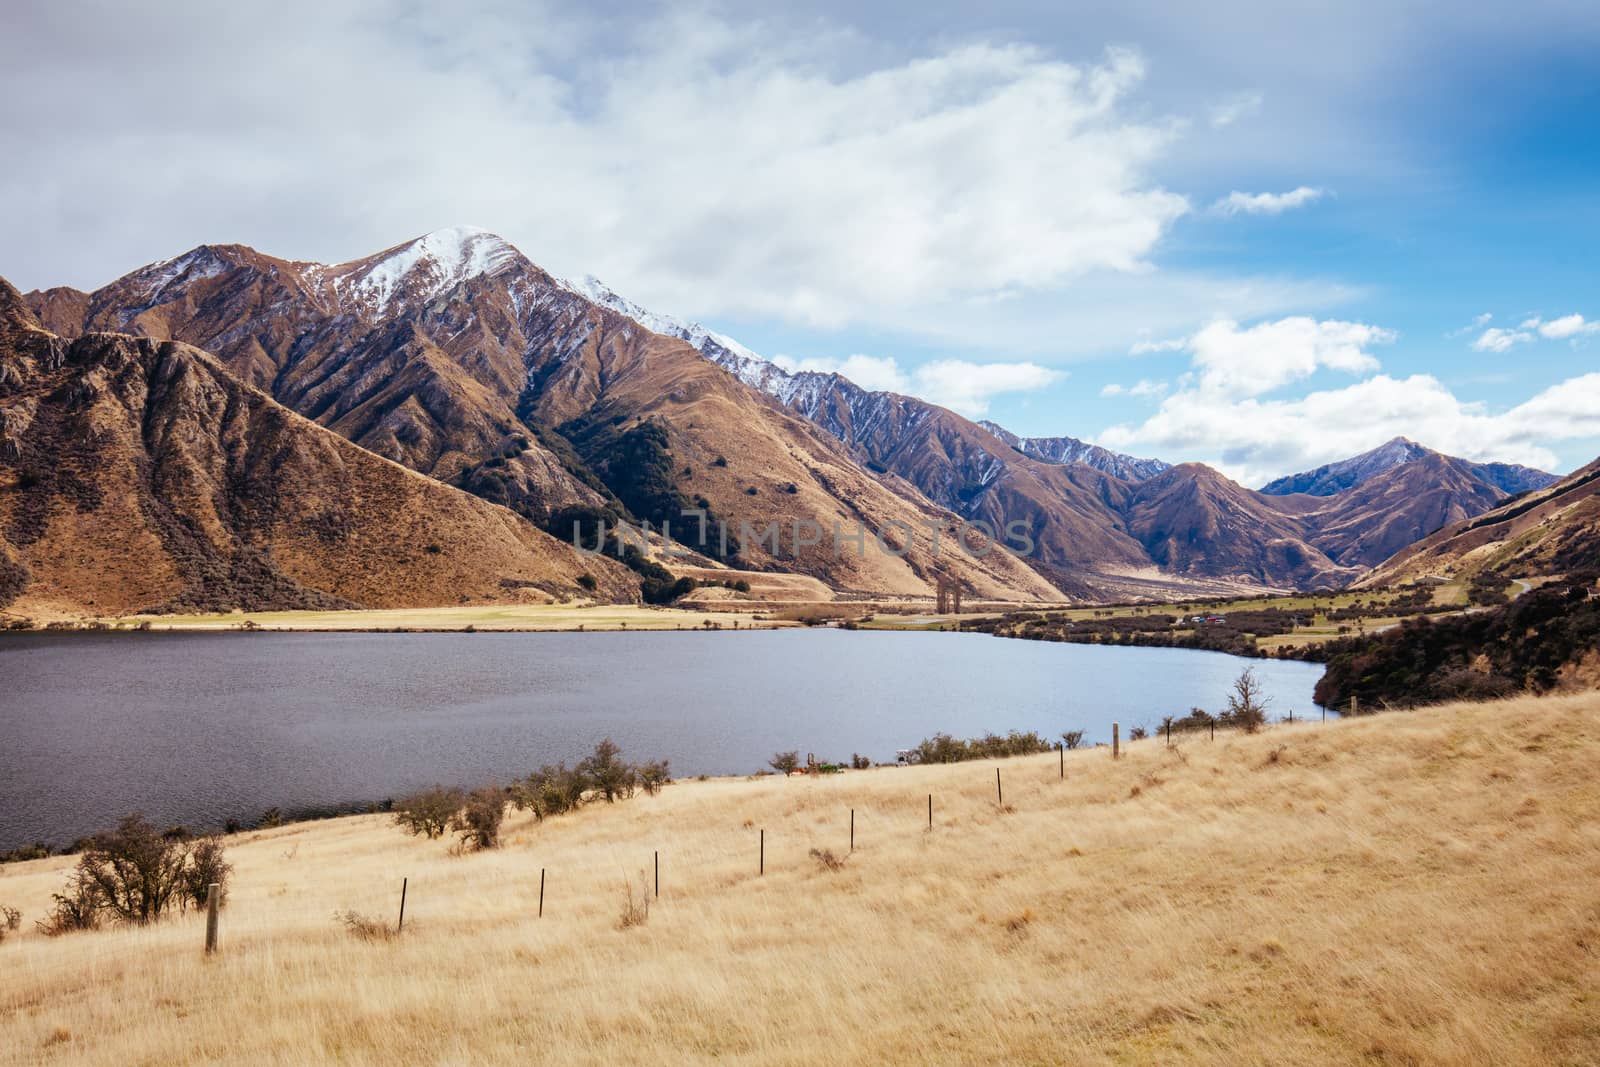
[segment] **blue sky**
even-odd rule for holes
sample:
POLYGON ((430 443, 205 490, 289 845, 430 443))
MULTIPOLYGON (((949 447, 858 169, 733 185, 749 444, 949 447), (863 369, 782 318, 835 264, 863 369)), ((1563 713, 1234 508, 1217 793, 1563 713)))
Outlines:
POLYGON ((1032 435, 1069 434, 1171 461, 1204 460, 1251 484, 1407 435, 1448 452, 1568 470, 1600 455, 1600 295, 1594 257, 1600 224, 1600 7, 1538 0, 1494 11, 1439 4, 922 4, 665 7, 480 3, 438 12, 396 0, 324 6, 295 0, 270 12, 163 3, 133 13, 113 4, 17 4, 0 47, 0 84, 29 105, 0 119, 20 154, 0 177, 10 211, 0 223, 0 272, 20 286, 94 285, 202 242, 239 241, 286 257, 341 261, 456 223, 492 228, 556 274, 593 274, 644 306, 700 321, 792 366, 847 367, 867 385, 902 388, 1032 435))

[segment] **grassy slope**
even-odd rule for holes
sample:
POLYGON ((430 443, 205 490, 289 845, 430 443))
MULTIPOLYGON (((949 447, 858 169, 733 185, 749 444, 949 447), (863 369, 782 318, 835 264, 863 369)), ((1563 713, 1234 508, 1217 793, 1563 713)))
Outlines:
MULTIPOLYGON (((1003 762, 1009 814, 995 810, 993 764, 868 771, 828 779, 687 782, 613 808, 599 806, 536 828, 517 815, 503 850, 460 858, 373 815, 252 834, 229 850, 238 870, 218 959, 203 962, 199 918, 49 940, 28 930, 0 947, 0 1064, 113 1063, 530 1063, 932 1063, 1594 1063, 1600 1060, 1600 789, 1600 697, 1589 694, 1271 729, 1258 736, 1134 743, 1116 763, 1105 749, 1070 753, 1063 784, 1053 755, 1003 762), (395 942, 359 943, 331 921, 336 908, 393 916, 402 875, 411 878, 406 935, 395 942), (618 929, 624 873, 636 878, 659 847, 665 893, 643 928, 618 929), (844 851, 853 806, 861 848, 841 872, 825 872, 806 855, 814 845, 844 851), (540 866, 551 871, 545 918, 534 919, 540 866), (767 875, 756 878, 757 828, 767 829, 767 875), (926 793, 936 794, 936 831, 924 833, 926 793)), ((0 868, 0 899, 36 918, 71 861, 59 859, 0 868)))

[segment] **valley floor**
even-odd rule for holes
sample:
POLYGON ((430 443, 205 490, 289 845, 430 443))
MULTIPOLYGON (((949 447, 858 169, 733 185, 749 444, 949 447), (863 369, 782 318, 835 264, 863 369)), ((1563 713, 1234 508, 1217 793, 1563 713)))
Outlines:
POLYGON ((109 627, 119 629, 133 628, 147 622, 155 630, 226 630, 250 627, 273 630, 334 631, 381 631, 385 630, 456 631, 470 628, 488 631, 665 630, 706 628, 769 628, 791 623, 766 618, 757 604, 749 611, 705 611, 635 605, 608 605, 487 604, 466 606, 328 611, 272 611, 219 614, 139 616, 105 620, 109 627))
POLYGON ((1069 752, 1062 781, 1056 755, 810 778, 688 781, 612 806, 601 804, 538 825, 514 812, 501 850, 454 856, 445 843, 407 837, 382 815, 301 824, 229 839, 236 874, 216 958, 203 960, 201 917, 47 939, 31 929, 73 862, 67 857, 0 867, 0 903, 23 909, 23 930, 0 944, 0 1064, 133 1063, 187 1064, 810 1063, 1597 1064, 1600 1051, 1600 694, 1583 694, 1270 728, 1258 734, 1137 741, 1115 762, 1106 748, 1069 752), (403 936, 359 941, 333 918, 348 908, 392 922, 404 877, 410 880, 403 936), (620 927, 627 885, 646 884, 659 849, 661 890, 644 925, 620 927), (810 850, 830 849, 844 864, 830 871, 810 850), (766 873, 756 872, 763 829, 766 873), (997 767, 1007 808, 996 804, 997 767))

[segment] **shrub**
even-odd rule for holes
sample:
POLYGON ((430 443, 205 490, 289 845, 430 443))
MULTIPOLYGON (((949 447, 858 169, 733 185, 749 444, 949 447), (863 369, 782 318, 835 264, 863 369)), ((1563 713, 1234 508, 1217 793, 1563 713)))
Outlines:
POLYGON ((197 841, 190 850, 189 863, 183 875, 183 891, 186 902, 194 905, 197 909, 205 906, 210 884, 218 885, 219 906, 225 906, 228 884, 233 867, 225 859, 224 848, 221 839, 215 836, 208 836, 197 841))
POLYGON ((581 802, 589 786, 587 779, 579 770, 569 768, 563 763, 554 766, 546 765, 512 787, 511 800, 519 810, 530 809, 538 820, 550 816, 562 814, 576 808, 581 802))
POLYGON ((412 834, 425 836, 430 839, 435 839, 443 835, 449 827, 452 819, 462 806, 464 799, 459 790, 436 787, 414 794, 397 802, 395 813, 396 822, 412 834))
POLYGON ((657 795, 663 786, 671 782, 669 760, 647 762, 641 766, 638 773, 641 788, 649 795, 657 795))
POLYGON ((283 817, 280 809, 276 807, 271 807, 262 813, 258 824, 258 828, 275 828, 281 826, 283 822, 283 817))
POLYGON ((1032 754, 1049 751, 1053 746, 1036 732, 1012 731, 1005 735, 989 733, 981 737, 967 740, 957 739, 946 733, 939 733, 919 743, 916 749, 919 763, 950 763, 970 760, 1032 754))
POLYGON ((770 766, 779 773, 787 775, 799 768, 799 760, 798 751, 776 752, 769 762, 770 766))
POLYGON ((182 843, 168 840, 140 815, 134 814, 123 819, 114 831, 97 835, 79 861, 78 874, 80 882, 88 884, 99 904, 122 921, 143 924, 155 920, 172 904, 181 900, 188 851, 182 843))
POLYGON ((52 894, 52 907, 46 918, 37 922, 36 927, 43 933, 52 937, 80 930, 91 930, 98 927, 101 902, 95 885, 86 878, 81 870, 75 870, 62 893, 52 894))
POLYGON ((853 753, 850 764, 851 768, 856 770, 869 769, 872 767, 872 761, 870 757, 864 756, 858 753, 853 753))
POLYGON ((1061 736, 1064 747, 1069 750, 1073 750, 1082 748, 1085 736, 1085 731, 1081 730, 1064 731, 1061 736))
POLYGON ((587 591, 593 592, 597 589, 598 583, 595 577, 591 574, 586 572, 577 577, 577 584, 587 591))
POLYGON ((648 922, 651 898, 649 884, 644 872, 640 871, 639 884, 636 897, 634 886, 624 877, 624 899, 618 927, 624 929, 643 925, 648 922))
POLYGON ((1130 727, 1129 736, 1129 741, 1137 741, 1146 739, 1148 735, 1148 731, 1146 727, 1142 725, 1130 727))
POLYGON ((593 753, 579 764, 579 770, 588 780, 591 785, 609 804, 619 797, 631 797, 637 783, 637 769, 621 759, 621 750, 611 739, 606 738, 597 744, 593 753))
POLYGON ((370 941, 381 941, 390 940, 398 936, 398 931, 390 927, 384 921, 366 916, 353 910, 335 913, 335 919, 343 925, 352 934, 361 940, 370 941))
POLYGON ((21 910, 6 906, 0 906, 0 942, 4 941, 9 934, 16 931, 20 927, 21 919, 21 910))
POLYGON ((47 844, 41 841, 22 846, 7 852, 0 854, 0 863, 20 862, 38 859, 47 858, 51 855, 51 849, 47 844))
POLYGON ((841 870, 845 865, 845 858, 836 856, 831 850, 812 848, 809 853, 812 858, 816 860, 823 870, 834 872, 841 870))
POLYGON ((452 828, 462 835, 463 844, 472 849, 485 850, 497 847, 499 842, 499 833, 504 814, 507 793, 493 785, 480 788, 467 795, 463 805, 452 819, 452 828))

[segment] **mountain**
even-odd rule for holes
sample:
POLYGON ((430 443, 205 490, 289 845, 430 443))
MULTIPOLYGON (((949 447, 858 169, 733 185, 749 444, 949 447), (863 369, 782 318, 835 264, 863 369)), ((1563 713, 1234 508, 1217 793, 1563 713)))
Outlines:
POLYGON ((1299 493, 1317 496, 1330 496, 1355 487, 1380 474, 1434 457, 1444 458, 1474 478, 1506 495, 1544 488, 1558 480, 1557 476, 1519 465, 1500 463, 1480 464, 1442 455, 1401 436, 1363 454, 1309 471, 1280 478, 1261 488, 1261 492, 1270 495, 1285 495, 1299 493))
POLYGON ((1364 585, 1388 585, 1433 575, 1464 577, 1487 575, 1509 580, 1594 572, 1600 568, 1600 458, 1548 487, 1521 494, 1480 515, 1444 528, 1393 555, 1364 580, 1364 585))
POLYGON ((568 535, 570 508, 592 515, 608 511, 685 533, 681 508, 698 508, 712 521, 706 553, 738 568, 808 575, 844 595, 925 595, 936 578, 954 578, 973 596, 1003 599, 1110 599, 1344 585, 1418 537, 1493 506, 1539 472, 1451 459, 1403 441, 1254 493, 1206 467, 1126 457, 1071 438, 1022 438, 914 397, 862 388, 839 374, 784 371, 727 336, 635 305, 591 277, 573 283, 550 275, 491 232, 461 226, 428 234, 359 260, 334 265, 279 259, 240 245, 207 245, 136 271, 93 293, 54 288, 25 298, 43 325, 68 338, 109 329, 211 351, 239 379, 365 449, 568 535), (1026 561, 986 546, 984 530, 1033 548, 1026 561), (964 528, 980 554, 951 551, 964 528), (850 533, 867 529, 867 546, 852 547, 850 533))
POLYGON ((845 444, 867 468, 906 479, 932 501, 964 517, 1002 527, 1021 516, 1036 546, 1036 567, 1074 596, 1102 599, 1245 587, 1322 588, 1350 582, 1406 545, 1445 525, 1491 508, 1511 492, 1552 480, 1553 475, 1504 464, 1477 464, 1436 453, 1401 437, 1369 453, 1251 491, 1196 463, 1174 468, 1161 461, 1127 456, 1069 437, 1024 439, 991 422, 973 423, 939 406, 894 392, 865 390, 838 373, 785 371, 733 339, 691 322, 644 308, 589 276, 573 289, 654 331, 680 338, 749 384, 805 416, 845 444))
POLYGON ((39 315, 69 334, 105 328, 182 341, 215 353, 234 373, 301 414, 380 455, 546 522, 566 507, 612 507, 642 520, 673 519, 684 534, 679 505, 701 505, 726 523, 741 566, 808 573, 843 591, 923 594, 940 574, 964 583, 970 595, 1030 600, 1059 598, 1057 590, 1021 561, 999 551, 977 557, 933 549, 934 530, 951 537, 960 521, 901 481, 865 472, 840 442, 710 362, 686 341, 652 332, 546 273, 497 236, 470 227, 428 234, 364 259, 332 265, 278 259, 239 245, 207 246, 137 271, 89 295, 56 290, 28 295, 39 315), (852 548, 848 535, 860 525, 869 531, 867 551, 852 548), (894 551, 874 550, 876 532, 894 551), (834 527, 844 534, 844 548, 835 551, 834 527), (821 543, 795 548, 821 530, 821 543), (775 522, 783 541, 775 547, 770 536, 775 522))
POLYGON ((1115 452, 1072 437, 1021 437, 992 422, 984 420, 978 423, 1015 449, 1033 458, 1056 464, 1082 464, 1127 481, 1143 481, 1169 469, 1171 465, 1157 459, 1146 459, 1115 452))
POLYGON ((111 614, 142 611, 421 606, 486 600, 586 596, 577 579, 586 574, 597 580, 599 596, 635 600, 639 583, 628 571, 606 560, 584 556, 505 509, 387 461, 288 410, 236 378, 207 353, 179 342, 92 331, 68 342, 45 329, 9 285, 0 280, 0 606, 14 612, 111 614))

